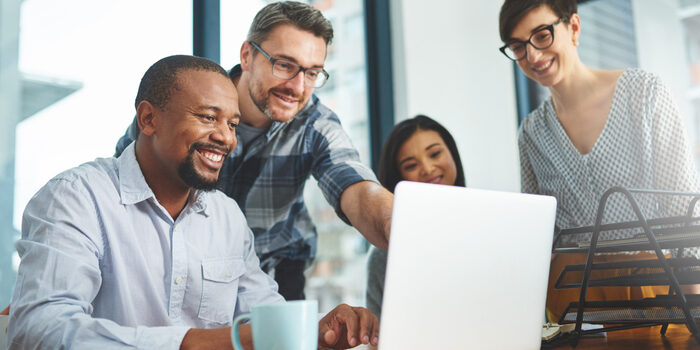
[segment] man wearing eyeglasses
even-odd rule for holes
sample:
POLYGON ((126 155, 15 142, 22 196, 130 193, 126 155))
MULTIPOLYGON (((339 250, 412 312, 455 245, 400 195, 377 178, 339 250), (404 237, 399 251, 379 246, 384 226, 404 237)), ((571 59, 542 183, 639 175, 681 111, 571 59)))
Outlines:
MULTIPOLYGON (((328 45, 333 37, 332 25, 318 10, 307 4, 295 2, 280 2, 267 5, 256 15, 240 52, 241 63, 232 68, 229 74, 237 87, 240 99, 241 121, 236 133, 238 144, 225 163, 218 187, 237 201, 255 235, 255 245, 263 270, 274 273, 281 294, 288 300, 303 299, 305 278, 303 273, 315 256, 317 247, 317 234, 304 202, 303 191, 306 180, 313 175, 324 195, 341 219, 355 227, 374 245, 386 249, 388 243, 393 195, 379 185, 373 172, 360 162, 358 153, 340 124, 338 117, 313 94, 315 88, 321 88, 329 77, 324 68, 328 45)), ((117 155, 132 140, 139 129, 134 124, 117 145, 117 155)))

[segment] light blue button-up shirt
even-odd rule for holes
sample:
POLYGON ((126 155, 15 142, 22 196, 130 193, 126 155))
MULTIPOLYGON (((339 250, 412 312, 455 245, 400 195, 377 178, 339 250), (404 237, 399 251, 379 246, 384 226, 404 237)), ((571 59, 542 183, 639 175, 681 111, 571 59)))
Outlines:
POLYGON ((188 202, 175 221, 159 203, 144 179, 131 144, 119 158, 98 159, 57 175, 31 199, 23 215, 22 239, 16 243, 21 260, 12 303, 8 339, 10 348, 74 348, 97 349, 121 348, 178 349, 188 328, 217 328, 231 325, 234 316, 249 311, 254 304, 282 302, 275 282, 261 270, 254 249, 253 235, 236 203, 221 192, 193 191, 188 202))

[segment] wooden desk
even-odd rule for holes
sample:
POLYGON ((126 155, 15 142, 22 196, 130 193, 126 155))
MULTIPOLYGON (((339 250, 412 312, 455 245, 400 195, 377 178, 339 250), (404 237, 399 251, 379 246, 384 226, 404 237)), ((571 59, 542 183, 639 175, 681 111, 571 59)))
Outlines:
MULTIPOLYGON (((660 334, 660 326, 641 328, 610 332, 607 333, 607 337, 585 337, 580 340, 578 346, 574 348, 570 346, 562 346, 555 349, 569 350, 573 349, 577 350, 618 349, 643 350, 652 349, 670 349, 677 350, 700 349, 700 345, 696 342, 684 325, 670 325, 664 338, 660 334)), ((376 350, 376 347, 364 345, 353 349, 362 350, 376 350)))
POLYGON ((696 342, 694 338, 684 325, 675 324, 677 325, 670 325, 665 336, 661 336, 660 331, 661 326, 649 327, 618 331, 608 332, 606 337, 587 337, 581 338, 577 347, 563 346, 556 349, 583 349, 587 350, 606 349, 632 349, 636 350, 657 349, 700 349, 700 345, 696 342))

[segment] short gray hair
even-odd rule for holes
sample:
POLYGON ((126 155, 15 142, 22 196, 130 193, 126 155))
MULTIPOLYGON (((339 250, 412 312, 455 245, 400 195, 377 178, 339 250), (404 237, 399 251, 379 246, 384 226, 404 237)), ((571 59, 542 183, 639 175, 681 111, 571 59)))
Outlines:
POLYGON ((302 30, 311 32, 316 36, 324 39, 326 45, 331 44, 333 37, 333 29, 331 24, 318 9, 309 4, 293 1, 284 1, 282 2, 275 2, 267 5, 257 13, 251 25, 247 36, 247 40, 260 44, 266 40, 270 32, 277 26, 283 24, 290 24, 302 30))

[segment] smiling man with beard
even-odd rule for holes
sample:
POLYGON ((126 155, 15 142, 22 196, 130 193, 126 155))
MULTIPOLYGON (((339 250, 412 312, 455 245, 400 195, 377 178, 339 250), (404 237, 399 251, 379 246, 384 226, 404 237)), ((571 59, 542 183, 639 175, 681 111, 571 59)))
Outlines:
MULTIPOLYGON (((313 93, 327 81, 328 75, 324 68, 327 48, 333 37, 333 30, 329 21, 313 6, 297 2, 270 3, 259 11, 240 50, 240 63, 228 73, 236 85, 240 100, 241 124, 236 132, 239 142, 222 169, 220 189, 239 203, 255 235, 256 251, 266 272, 273 272, 282 294, 287 300, 304 299, 304 271, 316 255, 317 233, 305 205, 303 195, 305 183, 310 176, 314 177, 328 202, 333 206, 339 217, 356 228, 375 246, 386 249, 388 244, 393 195, 379 185, 372 170, 360 162, 359 155, 334 112, 324 105, 313 93)), ((135 122, 117 146, 117 155, 127 146, 139 131, 135 122)))
MULTIPOLYGON (((240 119, 236 89, 222 67, 208 60, 190 56, 169 56, 155 63, 144 75, 136 98, 137 120, 140 131, 136 142, 126 148, 120 158, 101 158, 55 176, 31 199, 23 215, 21 240, 16 243, 21 260, 11 306, 8 336, 10 349, 198 349, 231 349, 230 327, 235 316, 249 312, 252 305, 284 302, 274 281, 260 269, 252 233, 235 201, 218 191, 213 191, 225 158, 236 145, 235 131, 240 119)), ((343 348, 370 343, 377 345, 378 319, 366 309, 339 305, 319 322, 319 346, 343 348)), ((248 350, 252 348, 251 325, 243 325, 241 337, 248 350)))
POLYGON ((205 179, 195 170, 194 159, 195 151, 199 149, 204 149, 209 146, 211 150, 216 150, 219 152, 210 152, 204 155, 204 157, 213 162, 217 163, 222 162, 224 157, 230 153, 230 149, 219 148, 213 145, 209 145, 197 142, 191 146, 188 156, 182 164, 178 168, 178 173, 181 179, 192 188, 210 191, 216 189, 218 182, 205 179))

